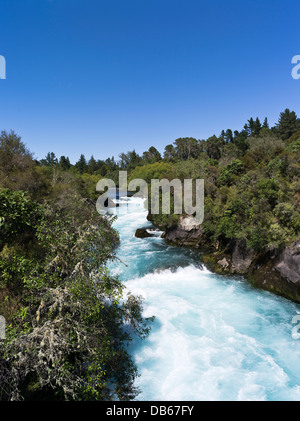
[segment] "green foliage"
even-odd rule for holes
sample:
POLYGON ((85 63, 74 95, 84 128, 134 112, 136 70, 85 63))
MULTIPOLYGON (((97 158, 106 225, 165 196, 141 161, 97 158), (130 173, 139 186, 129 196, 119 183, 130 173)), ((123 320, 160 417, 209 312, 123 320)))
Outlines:
POLYGON ((267 156, 271 154, 276 154, 282 151, 284 147, 284 142, 279 138, 278 138, 274 135, 269 136, 251 137, 247 140, 248 148, 249 151, 252 151, 256 153, 258 152, 262 154, 262 156, 267 156))
POLYGON ((220 175, 218 179, 218 183, 220 186, 225 185, 231 185, 234 179, 234 176, 239 174, 243 171, 244 167, 243 162, 242 162, 238 159, 234 160, 234 161, 223 168, 222 169, 220 175))
POLYGON ((228 215, 223 216, 219 221, 217 229, 220 234, 225 236, 228 239, 232 239, 237 237, 238 232, 239 228, 236 222, 236 217, 234 214, 233 216, 228 214, 228 215))
POLYGON ((129 295, 125 297, 125 290, 119 279, 111 277, 106 268, 106 260, 114 258, 114 251, 118 241, 117 233, 111 228, 111 221, 100 217, 91 205, 78 196, 72 197, 65 196, 60 199, 59 205, 46 206, 43 214, 36 228, 36 235, 38 242, 39 256, 34 263, 35 270, 32 272, 32 262, 15 256, 6 263, 14 268, 4 271, 8 284, 15 276, 16 272, 20 272, 19 279, 23 280, 25 291, 21 297, 21 305, 15 313, 5 346, 0 348, 0 353, 5 353, 4 363, 11 368, 5 383, 5 389, 0 391, 2 399, 32 399, 44 395, 49 398, 73 400, 110 400, 116 395, 120 399, 133 399, 137 392, 133 384, 137 372, 134 364, 126 350, 126 346, 132 338, 132 333, 144 338, 149 332, 149 320, 142 318, 142 303, 140 298, 129 295))
POLYGON ((11 191, 8 189, 0 189, 0 230, 1 234, 0 243, 0 251, 6 243, 11 244, 17 242, 23 242, 25 238, 31 237, 33 227, 38 217, 39 205, 31 200, 26 192, 20 191, 11 191))
POLYGON ((278 122, 276 126, 277 131, 282 140, 286 140, 292 136, 300 127, 300 121, 297 117, 296 113, 293 111, 288 110, 290 109, 285 109, 285 111, 281 113, 278 122))
POLYGON ((274 207, 278 199, 279 184, 278 184, 277 180, 273 179, 262 179, 257 182, 257 187, 258 197, 267 199, 272 208, 273 207, 274 207))
POLYGON ((93 199, 97 199, 97 198, 99 194, 96 190, 96 186, 98 182, 101 178, 99 175, 93 174, 84 173, 81 175, 82 187, 82 193, 84 197, 87 197, 93 199))
POLYGON ((300 149, 300 136, 298 139, 289 144, 289 147, 288 145, 287 150, 293 153, 295 153, 299 151, 300 149))
POLYGON ((287 170, 288 166, 288 160, 286 155, 284 155, 274 158, 267 164, 266 168, 266 172, 269 177, 273 174, 278 175, 278 174, 283 176, 286 175, 287 170))
MULTIPOLYGON (((48 152, 45 158, 46 159, 41 160, 41 164, 43 165, 52 167, 58 164, 58 161, 56 157, 54 152, 48 152)), ((64 159, 64 157, 63 156, 59 163, 65 164, 66 162, 64 159)))
POLYGON ((150 183, 152 179, 157 179, 168 178, 174 167, 171 163, 159 162, 157 162, 152 164, 148 164, 141 166, 137 167, 130 173, 129 180, 136 179, 142 179, 146 181, 148 183, 150 183))
POLYGON ((171 213, 170 215, 166 214, 162 214, 152 215, 153 221, 155 224, 165 230, 173 228, 177 226, 179 219, 179 215, 178 215, 171 213))
POLYGON ((75 192, 64 193, 42 206, 32 201, 25 192, 13 192, 3 188, 0 192, 2 248, 0 255, 0 299, 0 310, 8 322, 6 342, 0 342, 0 400, 110 400, 116 397, 121 400, 134 399, 138 391, 133 384, 138 371, 127 350, 127 346, 135 334, 143 339, 149 334, 151 318, 145 320, 142 315, 142 302, 140 297, 132 296, 118 279, 111 276, 106 267, 107 261, 115 258, 115 249, 119 242, 117 233, 111 226, 113 220, 100 217, 92 203, 75 192))
POLYGON ((24 190, 29 192, 33 196, 37 196, 44 187, 44 180, 40 177, 33 160, 32 155, 21 140, 21 137, 12 131, 9 133, 3 130, 0 135, 0 188, 8 188, 12 190, 24 190))
POLYGON ((85 156, 82 154, 81 153, 79 160, 76 162, 75 167, 78 171, 81 175, 82 174, 87 171, 88 166, 87 163, 85 156))
POLYGON ((157 162, 161 160, 161 155, 160 153, 155 147, 151 146, 148 151, 144 152, 143 155, 143 161, 146 163, 153 163, 157 162))
POLYGON ((292 229, 295 233, 299 233, 300 227, 300 216, 299 211, 296 210, 295 206, 291 203, 280 203, 275 207, 274 211, 275 215, 278 219, 279 223, 284 227, 286 227, 292 229))

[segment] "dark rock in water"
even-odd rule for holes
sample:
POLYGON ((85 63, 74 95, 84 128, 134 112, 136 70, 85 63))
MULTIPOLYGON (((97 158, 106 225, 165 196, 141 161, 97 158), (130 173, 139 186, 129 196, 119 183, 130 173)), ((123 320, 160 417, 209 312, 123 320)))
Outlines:
POLYGON ((109 197, 104 201, 104 205, 106 208, 110 208, 119 207, 119 204, 114 203, 113 200, 112 201, 109 197))
POLYGON ((147 220, 152 222, 153 220, 153 216, 150 211, 149 211, 147 215, 147 220))
POLYGON ((146 228, 140 228, 136 230, 135 236, 138 238, 144 238, 156 236, 155 235, 153 230, 153 234, 148 232, 147 230, 149 229, 146 228))
POLYGON ((198 248, 201 240, 203 236, 203 228, 194 224, 193 221, 195 219, 189 216, 185 217, 180 217, 179 222, 177 227, 171 229, 166 231, 163 236, 167 242, 171 244, 180 246, 198 248))

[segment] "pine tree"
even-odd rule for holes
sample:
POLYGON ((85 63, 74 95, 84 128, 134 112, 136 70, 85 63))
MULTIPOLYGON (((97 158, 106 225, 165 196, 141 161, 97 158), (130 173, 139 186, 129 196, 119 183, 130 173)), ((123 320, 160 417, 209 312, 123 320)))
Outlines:
POLYGON ((225 141, 228 142, 232 142, 233 140, 233 134, 231 129, 227 129, 225 136, 225 141))
POLYGON ((42 163, 47 166, 53 166, 57 164, 57 162, 58 162, 54 152, 48 152, 44 160, 42 160, 42 163))
POLYGON ((296 113, 293 111, 288 110, 290 109, 285 109, 285 111, 280 113, 279 119, 277 124, 276 125, 277 131, 282 140, 285 140, 292 136, 296 131, 300 129, 300 121, 297 117, 296 113))
POLYGON ((261 123, 258 117, 257 117, 254 124, 254 128, 253 135, 255 136, 259 136, 260 131, 262 127, 261 123))
POLYGON ((88 172, 92 174, 93 173, 97 170, 97 163, 95 159, 92 155, 88 163, 88 172))
POLYGON ((71 166, 71 164, 69 158, 64 156, 61 156, 59 161, 59 165, 62 170, 68 170, 71 166))
POLYGON ((265 128, 269 128, 268 120, 267 117, 265 117, 264 122, 262 127, 265 128))
POLYGON ((87 163, 84 155, 82 154, 81 154, 79 159, 76 163, 75 166, 77 170, 78 170, 80 174, 84 173, 87 169, 87 163))

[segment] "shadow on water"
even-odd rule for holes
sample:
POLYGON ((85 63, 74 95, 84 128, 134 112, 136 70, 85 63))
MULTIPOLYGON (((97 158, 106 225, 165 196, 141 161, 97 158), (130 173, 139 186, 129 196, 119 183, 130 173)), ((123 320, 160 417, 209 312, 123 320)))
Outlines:
POLYGON ((130 343, 128 347, 128 351, 130 355, 135 355, 141 350, 148 346, 151 346, 149 339, 151 335, 157 332, 162 328, 163 324, 158 318, 154 318, 154 321, 150 321, 148 325, 151 329, 150 334, 147 338, 143 339, 139 337, 135 334, 131 332, 132 341, 130 343))

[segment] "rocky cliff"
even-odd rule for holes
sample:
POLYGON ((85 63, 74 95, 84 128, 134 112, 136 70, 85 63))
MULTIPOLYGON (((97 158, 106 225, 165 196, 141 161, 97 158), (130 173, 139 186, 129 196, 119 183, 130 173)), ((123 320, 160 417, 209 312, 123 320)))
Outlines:
POLYGON ((202 226, 198 226, 194 224, 192 216, 181 216, 177 226, 165 230, 162 235, 169 244, 179 246, 197 248, 203 251, 203 261, 209 269, 220 274, 236 274, 244 276, 256 287, 264 289, 300 303, 300 239, 287 246, 283 251, 267 251, 260 253, 256 253, 252 248, 247 245, 245 240, 233 240, 225 245, 219 243, 213 244, 207 244, 202 226))
POLYGON ((202 227, 197 226, 194 222, 194 218, 191 216, 185 216, 187 217, 180 216, 178 226, 170 229, 164 232, 163 237, 170 244, 188 247, 199 248, 201 243, 201 240, 203 235, 203 231, 202 227))

